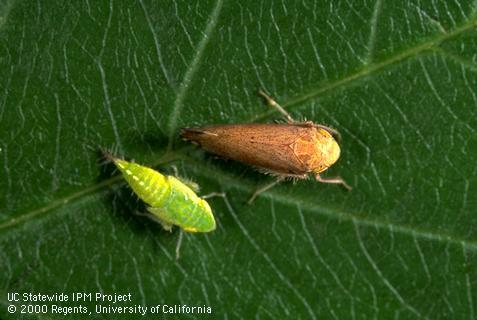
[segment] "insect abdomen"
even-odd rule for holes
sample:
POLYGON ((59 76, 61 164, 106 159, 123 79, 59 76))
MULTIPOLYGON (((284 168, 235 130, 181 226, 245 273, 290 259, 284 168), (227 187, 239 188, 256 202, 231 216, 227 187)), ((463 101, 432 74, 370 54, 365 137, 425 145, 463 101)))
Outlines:
POLYGON ((134 163, 119 159, 114 159, 114 162, 138 197, 151 207, 158 207, 162 206, 167 197, 170 192, 170 185, 167 181, 166 177, 158 172, 149 168, 134 163))
POLYGON ((207 232, 215 230, 216 225, 214 217, 210 208, 207 202, 199 197, 186 185, 174 177, 170 176, 165 176, 154 170, 134 163, 119 159, 112 159, 139 198, 149 205, 149 211, 159 219, 171 225, 176 225, 189 232, 207 232))

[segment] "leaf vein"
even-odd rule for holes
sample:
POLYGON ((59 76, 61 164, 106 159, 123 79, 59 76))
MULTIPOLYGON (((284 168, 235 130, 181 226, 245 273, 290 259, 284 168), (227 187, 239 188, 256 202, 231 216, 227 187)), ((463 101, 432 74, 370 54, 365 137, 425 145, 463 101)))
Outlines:
MULTIPOLYGON (((318 88, 304 93, 293 98, 288 101, 281 104, 284 107, 289 109, 298 107, 305 101, 316 99, 321 96, 351 86, 365 78, 377 72, 380 72, 411 57, 415 57, 428 50, 435 50, 439 43, 455 37, 463 33, 474 29, 477 25, 477 17, 475 17, 460 27, 455 29, 451 32, 443 34, 441 33, 437 36, 427 40, 417 45, 397 53, 379 62, 368 65, 363 65, 361 69, 344 77, 324 85, 318 88)), ((277 111, 270 110, 254 116, 249 120, 254 121, 266 118, 277 111)))
POLYGON ((215 7, 210 15, 203 35, 196 49, 196 53, 185 74, 183 80, 179 86, 178 90, 169 121, 169 141, 168 150, 172 150, 172 145, 174 138, 174 131, 176 130, 177 122, 183 107, 183 104, 189 88, 203 58, 203 54, 217 24, 223 3, 223 0, 217 0, 215 7))
POLYGON ((309 314, 311 319, 316 319, 315 314, 307 301, 301 294, 297 289, 284 275, 266 252, 262 249, 260 247, 250 234, 244 225, 242 224, 227 198, 226 196, 224 199, 226 206, 233 218, 248 241, 254 248, 258 252, 260 253, 276 274, 279 278, 297 297, 303 304, 307 310, 309 314))
POLYGON ((378 22, 380 13, 381 13, 382 4, 382 0, 376 0, 374 6, 373 12, 370 23, 370 32, 368 42, 368 53, 364 63, 368 64, 372 63, 373 59, 376 39, 377 27, 378 22))
POLYGON ((167 82, 171 88, 175 89, 175 85, 169 74, 169 73, 165 65, 162 57, 161 48, 157 33, 154 30, 150 16, 147 10, 143 0, 140 0, 140 4, 143 10, 146 21, 149 29, 153 37, 153 39, 156 51, 157 61, 158 61, 163 74, 167 82))
POLYGON ((384 275, 372 257, 367 250, 361 237, 358 224, 355 223, 355 230, 358 243, 364 255, 375 272, 379 277, 385 285, 402 305, 406 307, 410 311, 421 318, 421 314, 411 305, 406 302, 395 287, 392 284, 384 275))

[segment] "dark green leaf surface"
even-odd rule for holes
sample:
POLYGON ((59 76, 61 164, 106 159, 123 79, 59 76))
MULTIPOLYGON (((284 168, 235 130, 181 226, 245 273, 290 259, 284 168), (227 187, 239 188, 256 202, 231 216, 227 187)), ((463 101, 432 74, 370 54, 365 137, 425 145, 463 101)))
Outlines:
MULTIPOLYGON (((89 2, 0 0, 0 160, 0 319, 63 319, 62 314, 9 314, 7 292, 57 293, 96 292, 132 294, 132 302, 120 306, 179 304, 212 307, 214 318, 301 319, 475 319, 477 315, 477 226, 476 175, 477 139, 477 18, 475 1, 225 1, 109 1, 89 2), (342 134, 342 159, 327 172, 327 176, 341 175, 354 188, 350 193, 337 186, 310 181, 287 182, 263 194, 250 207, 244 203, 254 190, 272 179, 244 165, 215 158, 177 138, 180 127, 205 124, 279 120, 279 114, 265 107, 254 93, 259 87, 269 92, 298 119, 308 119, 337 128, 342 134), (168 173, 174 163, 181 174, 200 183, 203 193, 226 191, 227 199, 210 199, 219 227, 211 235, 188 234, 184 239, 179 262, 173 259, 178 232, 168 233, 149 220, 132 215, 139 205, 121 180, 105 173, 98 163, 97 146, 114 147, 123 155, 168 173)), ((93 315, 69 315, 70 319, 118 319, 116 314, 94 314, 95 302, 84 302, 93 315)), ((59 305, 79 306, 71 301, 59 305)))

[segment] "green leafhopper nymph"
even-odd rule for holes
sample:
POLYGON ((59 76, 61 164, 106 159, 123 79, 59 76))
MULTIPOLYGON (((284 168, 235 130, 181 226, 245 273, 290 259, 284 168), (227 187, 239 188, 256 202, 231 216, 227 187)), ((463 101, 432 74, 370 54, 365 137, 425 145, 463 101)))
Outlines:
POLYGON ((164 175, 150 168, 131 162, 116 158, 110 155, 109 158, 121 172, 128 183, 138 197, 148 205, 148 210, 153 216, 159 220, 166 230, 169 230, 174 224, 187 232, 209 232, 215 230, 216 226, 215 220, 209 205, 205 200, 200 198, 190 187, 176 177, 164 175))
MULTIPOLYGON (((136 195, 147 204, 148 216, 162 225, 164 229, 169 230, 175 225, 187 232, 209 232, 215 230, 216 224, 212 211, 208 203, 204 199, 200 197, 191 189, 195 187, 190 183, 183 181, 176 177, 162 174, 150 168, 115 157, 109 153, 103 151, 106 158, 110 161, 114 163, 136 195)), ((182 232, 176 250, 177 257, 181 240, 182 232)))

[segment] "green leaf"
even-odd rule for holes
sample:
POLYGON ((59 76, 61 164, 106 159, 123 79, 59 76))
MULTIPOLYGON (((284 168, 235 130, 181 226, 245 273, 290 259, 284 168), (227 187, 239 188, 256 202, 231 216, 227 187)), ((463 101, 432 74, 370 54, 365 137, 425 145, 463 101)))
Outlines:
MULTIPOLYGON (((142 305, 150 308, 161 305, 210 306, 215 318, 374 319, 474 319, 477 314, 476 292, 477 234, 476 170, 477 144, 477 18, 475 1, 224 1, 102 1, 90 2, 1 0, 0 5, 0 153, 1 165, 0 194, 0 319, 64 319, 50 309, 44 314, 20 314, 24 301, 10 302, 7 293, 67 294, 69 302, 27 302, 33 304, 85 307, 94 315, 70 314, 69 319, 118 319, 117 313, 95 314, 95 305, 128 306, 142 305), (178 138, 180 127, 214 123, 267 122, 281 118, 279 114, 265 107, 254 94, 259 87, 267 91, 299 120, 304 118, 336 128, 342 134, 340 161, 326 172, 326 176, 341 176, 353 187, 352 191, 310 180, 284 183, 263 194, 250 206, 244 204, 255 189, 273 180, 240 163, 218 159, 178 138), (175 163, 182 175, 199 182, 203 193, 226 191, 227 199, 210 199, 219 227, 211 234, 186 234, 178 262, 173 258, 178 232, 168 233, 149 220, 132 215, 140 206, 120 177, 114 177, 101 166, 97 151, 99 147, 116 148, 121 155, 167 173, 175 163), (71 301, 74 293, 131 294, 131 302, 71 301), (18 308, 14 314, 8 313, 9 304, 18 308)), ((194 313, 160 315, 169 318, 194 318, 194 313)))

